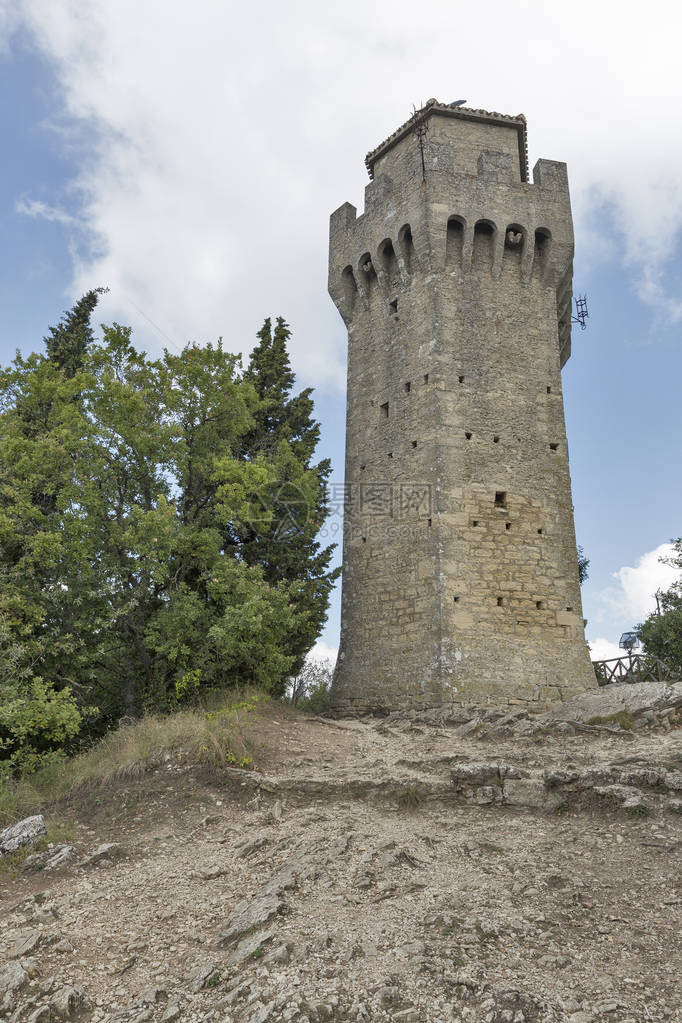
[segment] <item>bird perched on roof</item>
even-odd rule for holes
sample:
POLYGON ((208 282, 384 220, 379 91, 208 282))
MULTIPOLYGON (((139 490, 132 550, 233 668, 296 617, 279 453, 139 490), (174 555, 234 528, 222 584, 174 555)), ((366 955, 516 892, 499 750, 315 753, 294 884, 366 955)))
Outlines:
POLYGON ((463 99, 452 102, 450 105, 452 107, 460 107, 464 105, 467 101, 468 100, 463 99))

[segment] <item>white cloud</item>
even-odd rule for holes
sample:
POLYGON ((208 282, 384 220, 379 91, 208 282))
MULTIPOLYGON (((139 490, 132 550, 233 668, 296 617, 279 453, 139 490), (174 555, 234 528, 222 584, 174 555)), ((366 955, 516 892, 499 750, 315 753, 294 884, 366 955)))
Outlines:
POLYGON ((338 649, 331 647, 324 640, 319 640, 313 647, 308 656, 308 660, 321 661, 331 661, 333 666, 336 662, 338 654, 338 649))
POLYGON ((589 641, 591 659, 594 661, 601 660, 605 660, 622 657, 626 652, 619 648, 618 644, 602 637, 597 638, 589 641))
POLYGON ((662 279, 662 273, 659 265, 655 263, 651 265, 642 266, 641 274, 637 286, 637 291, 640 298, 656 310, 659 318, 663 323, 676 324, 682 321, 682 302, 676 296, 669 294, 662 279))
POLYGON ((75 222, 75 218, 67 212, 56 207, 51 206, 39 200, 23 199, 15 201, 15 211, 20 214, 27 216, 33 219, 41 219, 66 225, 73 225, 75 222))
POLYGON ((347 199, 362 207, 363 156, 406 118, 412 105, 435 95, 447 102, 464 95, 471 105, 528 114, 531 155, 568 160, 580 245, 596 259, 611 247, 600 237, 595 212, 607 212, 620 237, 619 257, 632 269, 639 294, 670 319, 679 318, 679 303, 664 290, 661 273, 677 244, 682 224, 682 133, 676 129, 682 104, 682 77, 677 75, 680 10, 676 3, 654 3, 648 17, 614 13, 610 5, 575 0, 568 32, 565 11, 560 5, 493 1, 481 6, 429 0, 418 9, 404 0, 321 4, 308 0, 235 5, 196 0, 191 6, 159 0, 18 0, 25 25, 55 71, 63 99, 64 125, 78 128, 77 142, 87 141, 75 187, 83 202, 78 216, 90 231, 91 246, 77 249, 72 292, 103 283, 112 289, 100 310, 103 316, 133 323, 147 341, 159 341, 131 301, 178 344, 223 333, 230 348, 247 350, 265 314, 285 314, 295 328, 294 364, 305 380, 330 389, 344 386, 344 331, 325 292, 328 214, 347 199))
POLYGON ((12 34, 19 25, 20 19, 15 0, 0 0, 0 53, 6 53, 9 49, 9 44, 12 34))
POLYGON ((656 608, 655 592, 659 589, 667 590, 680 576, 680 571, 661 562, 661 558, 669 558, 674 552, 672 544, 666 543, 642 555, 635 566, 624 566, 612 574, 614 584, 602 590, 597 596, 605 612, 629 623, 628 627, 632 627, 646 618, 656 608))

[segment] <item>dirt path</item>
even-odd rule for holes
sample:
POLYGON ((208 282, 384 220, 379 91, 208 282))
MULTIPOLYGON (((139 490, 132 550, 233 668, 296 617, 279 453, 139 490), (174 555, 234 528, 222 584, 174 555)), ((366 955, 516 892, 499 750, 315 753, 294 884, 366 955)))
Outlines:
POLYGON ((323 722, 276 712, 261 719, 254 732, 259 771, 209 778, 173 762, 82 810, 72 821, 74 856, 60 869, 0 878, 1 943, 0 1018, 37 1023, 51 1019, 232 1021, 239 1022, 344 1020, 514 1023, 679 1020, 682 910, 682 816, 675 812, 682 793, 674 788, 682 765, 681 731, 537 735, 511 724, 481 738, 407 721, 323 722), (85 866, 83 861, 103 841, 118 845, 85 866))

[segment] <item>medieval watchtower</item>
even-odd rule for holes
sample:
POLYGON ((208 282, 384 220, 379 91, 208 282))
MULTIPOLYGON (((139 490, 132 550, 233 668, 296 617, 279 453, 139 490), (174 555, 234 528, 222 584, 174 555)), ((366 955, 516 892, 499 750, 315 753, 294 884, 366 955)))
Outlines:
POLYGON ((443 105, 431 99, 417 116, 417 125, 428 132, 420 143, 409 120, 366 158, 370 178, 362 216, 347 202, 330 217, 329 291, 349 330, 345 513, 341 644, 333 691, 335 708, 345 711, 439 704, 447 699, 472 704, 555 700, 596 685, 583 628, 560 370, 570 354, 573 238, 566 164, 541 159, 528 182, 525 118, 443 105))

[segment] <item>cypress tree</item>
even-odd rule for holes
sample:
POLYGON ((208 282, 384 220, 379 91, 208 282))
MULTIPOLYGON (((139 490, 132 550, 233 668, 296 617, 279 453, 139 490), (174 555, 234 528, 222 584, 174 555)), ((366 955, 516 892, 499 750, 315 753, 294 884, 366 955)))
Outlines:
POLYGON ((57 368, 62 369, 68 379, 73 377, 82 366, 85 352, 94 339, 93 331, 90 325, 91 316, 99 300, 99 296, 105 293, 109 290, 101 287, 89 291, 65 314, 57 327, 49 327, 48 336, 44 338, 48 358, 57 368))
MULTIPOLYGON (((100 295, 106 293, 109 289, 100 287, 87 292, 63 317, 57 327, 48 327, 48 336, 42 339, 45 344, 48 364, 60 371, 67 380, 72 379, 82 366, 86 351, 95 338, 90 323, 90 318, 99 300, 100 295)), ((50 388, 46 388, 46 394, 38 396, 18 393, 14 413, 26 438, 41 438, 50 432, 50 419, 54 403, 50 388)), ((40 491, 33 494, 34 501, 44 517, 55 513, 58 494, 53 481, 45 481, 40 491)), ((72 394, 72 401, 78 403, 78 394, 72 394)))
POLYGON ((300 625, 290 639, 289 653, 296 657, 293 673, 299 670, 326 620, 330 593, 341 569, 330 570, 329 565, 336 545, 323 546, 316 537, 328 514, 327 482, 331 471, 331 460, 312 461, 320 436, 320 426, 313 416, 312 387, 292 395, 295 377, 289 361, 288 345, 291 332, 283 317, 277 317, 274 328, 269 317, 258 333, 259 342, 252 352, 244 376, 253 385, 260 400, 254 415, 254 425, 242 444, 242 457, 252 461, 262 454, 274 459, 278 466, 278 481, 264 493, 257 495, 257 500, 270 515, 270 521, 241 530, 238 542, 241 555, 248 564, 261 566, 266 580, 274 584, 285 581, 295 584, 295 603, 300 625))

